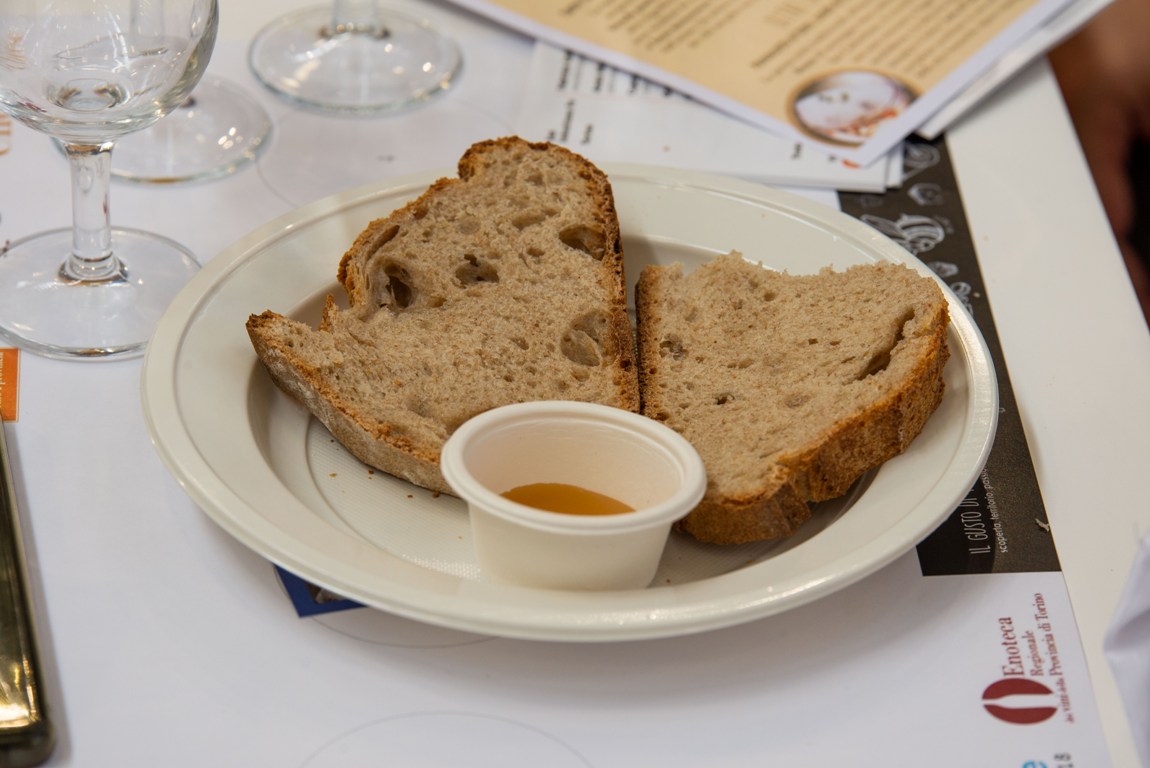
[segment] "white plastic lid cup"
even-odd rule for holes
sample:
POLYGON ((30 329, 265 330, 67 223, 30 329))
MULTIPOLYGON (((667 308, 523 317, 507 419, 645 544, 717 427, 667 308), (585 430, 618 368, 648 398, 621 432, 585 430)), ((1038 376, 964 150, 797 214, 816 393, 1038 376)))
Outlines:
POLYGON ((532 587, 569 590, 639 589, 648 586, 656 573, 672 524, 692 510, 704 494, 706 478, 701 459, 687 440, 661 423, 624 410, 596 404, 561 401, 543 401, 498 407, 467 421, 448 439, 441 454, 441 469, 448 484, 468 504, 474 548, 483 574, 492 580, 532 587), (549 512, 511 501, 500 495, 512 488, 535 483, 563 483, 602 493, 631 507, 635 511, 605 515, 584 515, 549 512))

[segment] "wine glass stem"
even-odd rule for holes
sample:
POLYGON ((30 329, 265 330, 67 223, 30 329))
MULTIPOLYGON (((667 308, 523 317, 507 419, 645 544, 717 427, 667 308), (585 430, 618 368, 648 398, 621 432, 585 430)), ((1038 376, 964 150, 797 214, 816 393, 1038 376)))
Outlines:
POLYGON ((377 4, 374 0, 334 0, 334 6, 330 34, 363 33, 386 37, 387 31, 381 21, 377 4))
POLYGON ((73 218, 73 243, 71 252, 60 271, 62 277, 69 281, 100 282, 123 277, 122 265, 112 252, 109 207, 109 190, 111 175, 111 154, 113 142, 92 145, 64 144, 71 171, 73 218))

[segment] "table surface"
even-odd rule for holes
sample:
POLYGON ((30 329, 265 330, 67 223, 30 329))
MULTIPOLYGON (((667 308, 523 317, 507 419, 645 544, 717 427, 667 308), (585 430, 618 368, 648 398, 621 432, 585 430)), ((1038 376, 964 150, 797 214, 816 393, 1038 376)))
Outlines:
MULTIPOLYGON (((517 695, 546 697, 547 686, 580 685, 550 667, 556 658, 508 641, 502 656, 489 650, 478 668, 437 649, 457 648, 483 640, 395 620, 391 642, 382 646, 295 616, 264 561, 224 534, 197 510, 162 465, 148 438, 139 402, 140 359, 88 365, 23 355, 19 421, 6 427, 26 528, 53 703, 62 728, 52 765, 151 765, 161 747, 166 765, 196 764, 224 753, 224 764, 314 765, 332 757, 324 734, 356 734, 341 706, 345 698, 394 704, 388 697, 412 691, 389 684, 389 670, 420 678, 410 709, 452 718, 456 690, 491 704, 488 727, 512 729, 499 705, 517 695), (521 653, 535 682, 509 689, 502 675, 521 653)), ((948 141, 1058 550, 1113 765, 1137 764, 1131 731, 1103 651, 1103 639, 1143 534, 1150 526, 1141 477, 1150 448, 1150 339, 1048 67, 1039 61, 949 131, 948 141)), ((163 231, 207 259, 246 232, 295 208, 322 189, 269 193, 268 171, 252 166, 224 180, 159 189, 118 183, 111 198, 115 223, 163 231)), ((518 73, 484 67, 499 57, 529 57, 531 41, 440 3, 405 4, 425 13, 464 44, 465 70, 458 89, 443 100, 477 132, 509 133, 520 97, 518 73)), ((0 238, 11 240, 67 221, 68 179, 64 162, 44 148, 43 174, 32 185, 7 180, 0 188, 0 238)), ((246 43, 269 20, 303 2, 225 3, 219 46, 209 72, 225 72, 264 104, 282 127, 307 119, 262 90, 242 65, 246 43)), ((399 116, 376 121, 387 172, 402 173, 451 165, 459 132, 445 138, 399 116)), ((337 145, 312 146, 323 163, 347 169, 348 187, 358 183, 364 159, 341 157, 337 145)), ((651 698, 646 716, 672 717, 689 694, 665 682, 666 705, 651 698)), ((644 664, 642 644, 611 652, 616 670, 644 664)), ((593 664, 598 649, 567 646, 564 664, 593 664)), ((566 696, 588 707, 599 706, 591 689, 566 696)), ((12 141, 47 141, 19 128, 12 141)), ((301 151, 300 166, 319 161, 301 151)))

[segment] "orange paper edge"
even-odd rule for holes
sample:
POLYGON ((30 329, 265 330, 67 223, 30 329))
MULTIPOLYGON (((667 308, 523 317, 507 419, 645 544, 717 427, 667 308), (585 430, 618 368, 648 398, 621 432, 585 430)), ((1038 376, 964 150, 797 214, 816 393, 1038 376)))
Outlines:
POLYGON ((19 385, 19 350, 15 348, 0 348, 0 416, 6 421, 18 421, 19 385))

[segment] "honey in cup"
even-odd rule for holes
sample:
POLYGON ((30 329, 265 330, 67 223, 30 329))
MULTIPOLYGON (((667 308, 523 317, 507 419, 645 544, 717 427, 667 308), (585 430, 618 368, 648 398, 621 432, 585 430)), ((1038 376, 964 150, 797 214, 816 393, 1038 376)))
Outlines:
POLYGON ((571 484, 547 482, 543 483, 532 483, 515 487, 501 494, 505 498, 518 503, 538 509, 555 513, 581 515, 611 515, 632 512, 634 508, 607 495, 571 484))

